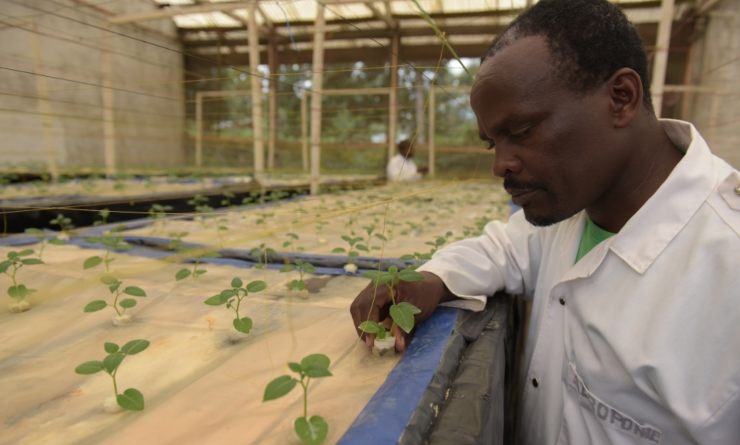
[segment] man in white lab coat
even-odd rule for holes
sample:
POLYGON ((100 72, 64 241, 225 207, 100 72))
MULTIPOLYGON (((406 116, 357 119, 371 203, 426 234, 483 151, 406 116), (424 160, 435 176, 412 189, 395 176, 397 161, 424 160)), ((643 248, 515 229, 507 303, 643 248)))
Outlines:
MULTIPOLYGON (((417 320, 427 318, 440 303, 480 311, 487 296, 501 290, 531 301, 533 306, 523 364, 518 443, 526 444, 740 444, 740 174, 713 154, 694 126, 686 122, 656 119, 650 99, 647 60, 636 31, 618 8, 604 0, 542 0, 519 17, 491 44, 471 91, 471 105, 476 114, 481 137, 495 152, 494 173, 504 179, 504 187, 523 211, 512 215, 508 223, 490 222, 480 237, 451 244, 421 268, 425 281, 399 284, 397 298, 422 308, 417 320)), ((350 310, 355 324, 387 314, 390 296, 370 285, 355 299, 350 310)), ((396 348, 402 352, 408 339, 398 333, 396 348)), ((358 333, 371 345, 374 338, 358 333)))

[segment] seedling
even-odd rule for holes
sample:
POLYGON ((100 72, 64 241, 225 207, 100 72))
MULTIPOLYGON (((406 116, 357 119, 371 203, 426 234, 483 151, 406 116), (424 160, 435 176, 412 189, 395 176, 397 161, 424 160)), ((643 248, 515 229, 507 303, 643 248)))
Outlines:
POLYGON ((245 334, 249 333, 253 325, 252 319, 248 317, 240 317, 239 311, 242 301, 251 293, 259 292, 267 288, 267 284, 263 281, 259 280, 253 281, 244 286, 242 280, 236 277, 231 280, 231 288, 223 290, 219 293, 207 299, 204 303, 213 306, 225 305, 229 309, 233 309, 236 316, 233 321, 233 325, 236 330, 245 334))
POLYGON ((186 232, 171 232, 169 234, 170 240, 168 244, 168 248, 172 250, 178 251, 182 249, 183 242, 182 239, 190 233, 186 232))
POLYGON ((366 245, 362 243, 364 237, 358 236, 346 235, 342 235, 341 238, 348 243, 348 248, 340 247, 335 248, 331 251, 334 253, 347 253, 348 257, 348 263, 353 263, 353 258, 359 256, 359 251, 369 252, 369 250, 366 245))
POLYGON ((293 250, 302 250, 304 249, 300 247, 296 247, 295 244, 299 238, 299 235, 296 234, 291 232, 287 232, 289 233, 286 233, 287 240, 283 242, 282 247, 285 248, 293 250))
POLYGON ((70 218, 67 217, 62 214, 58 214, 54 219, 50 220, 50 225, 55 225, 59 227, 61 232, 66 232, 74 227, 70 218))
POLYGON ((31 249, 26 249, 19 252, 13 251, 7 253, 7 259, 0 263, 0 273, 4 273, 10 277, 12 281, 12 285, 7 290, 7 294, 16 301, 10 307, 11 312, 23 312, 30 309, 30 305, 26 299, 26 297, 36 290, 29 288, 24 284, 18 282, 16 277, 18 270, 25 266, 43 264, 43 261, 37 258, 28 258, 35 252, 31 249))
MULTIPOLYGON (((423 280, 423 275, 410 267, 404 268, 400 272, 396 266, 390 266, 387 272, 381 271, 367 271, 362 275, 368 278, 371 278, 375 284, 376 288, 382 285, 387 286, 392 303, 389 310, 393 324, 397 326, 407 333, 410 333, 414 326, 414 316, 422 311, 419 308, 408 302, 402 302, 398 303, 396 300, 396 287, 400 281, 414 282, 423 280)), ((376 332, 365 331, 362 324, 357 327, 367 333, 374 334, 376 332)))
POLYGON ((258 217, 255 222, 255 224, 265 224, 269 218, 273 217, 275 213, 258 213, 258 217))
POLYGON ((119 301, 123 294, 135 297, 147 297, 146 293, 142 288, 135 286, 129 286, 122 288, 122 281, 110 275, 106 275, 101 278, 101 282, 108 287, 111 294, 114 295, 113 303, 109 304, 106 300, 100 299, 91 301, 84 307, 83 311, 87 313, 92 312, 96 312, 104 309, 109 306, 114 308, 118 318, 114 318, 114 324, 126 324, 130 318, 126 313, 127 309, 134 307, 138 302, 132 298, 124 298, 119 301))
MULTIPOLYGON (((193 264, 192 269, 187 268, 183 268, 178 271, 175 276, 177 282, 191 276, 194 280, 207 272, 207 270, 200 268, 201 262, 200 260, 205 257, 211 257, 211 258, 219 256, 218 252, 207 251, 205 252, 201 252, 193 255, 194 260, 193 264)), ((194 250, 200 250, 199 248, 194 250)))
POLYGON ((412 254, 405 254, 400 257, 401 260, 412 260, 415 264, 412 266, 408 266, 414 269, 428 260, 431 259, 432 253, 423 253, 415 252, 412 254))
POLYGON ((108 223, 108 219, 110 215, 110 210, 106 208, 99 211, 98 214, 101 218, 93 223, 94 226, 104 225, 108 223))
POLYGON ((258 247, 251 250, 249 254, 257 263, 254 268, 263 269, 267 267, 269 257, 273 256, 277 253, 274 249, 267 247, 263 242, 258 247))
POLYGON ((321 443, 326 439, 328 432, 328 423, 320 416, 308 416, 308 386, 312 378, 321 378, 333 376, 329 370, 330 360, 325 354, 312 354, 303 358, 300 363, 293 362, 287 363, 290 370, 297 374, 299 379, 286 374, 276 378, 267 385, 263 397, 263 402, 277 399, 286 395, 299 383, 303 390, 303 416, 295 419, 294 428, 296 434, 303 443, 309 445, 316 445, 321 443))
POLYGON ((136 388, 129 388, 120 393, 118 392, 117 377, 118 371, 123 360, 128 356, 135 355, 147 349, 150 344, 149 341, 142 339, 135 339, 119 347, 116 343, 108 342, 104 343, 104 350, 108 355, 101 361, 97 360, 85 362, 79 365, 75 369, 75 373, 83 375, 90 375, 104 370, 112 379, 114 394, 117 405, 126 410, 136 411, 140 411, 144 409, 145 405, 143 394, 136 388))
POLYGON ((61 245, 65 244, 65 241, 55 236, 47 240, 46 233, 42 230, 35 228, 25 228, 25 233, 32 236, 36 238, 40 245, 38 253, 38 259, 42 260, 43 253, 47 243, 55 245, 61 245))
POLYGON ((220 206, 225 207, 229 207, 233 205, 232 201, 231 201, 234 197, 234 193, 227 191, 223 193, 223 198, 220 202, 220 206))
POLYGON ((187 201, 188 204, 194 207, 195 212, 199 214, 212 212, 214 209, 209 204, 209 199, 201 194, 196 194, 193 198, 187 201))
POLYGON ((300 278, 292 280, 287 284, 287 288, 292 291, 303 291, 308 290, 304 281, 304 275, 307 273, 315 273, 315 267, 311 263, 300 260, 296 260, 295 264, 286 264, 281 270, 281 272, 298 271, 300 278))
POLYGON ((373 238, 376 238, 382 242, 387 242, 388 238, 381 233, 374 232, 376 228, 375 224, 369 224, 371 225, 363 226, 363 228, 367 235, 367 243, 370 250, 379 250, 383 247, 379 245, 372 245, 373 238))
POLYGON ((149 208, 148 213, 153 222, 153 232, 157 230, 158 226, 160 227, 164 225, 164 222, 166 215, 174 209, 168 205, 161 205, 155 203, 149 208))
POLYGON ((85 270, 93 268, 104 263, 105 271, 110 272, 109 267, 114 258, 111 258, 111 251, 122 251, 131 249, 133 247, 124 240, 123 236, 118 235, 108 232, 102 236, 96 237, 88 237, 86 241, 102 244, 106 249, 105 257, 95 256, 88 257, 83 264, 83 269, 85 270))
POLYGON ((441 247, 447 242, 448 238, 452 237, 453 233, 449 230, 445 235, 436 237, 434 241, 428 241, 424 244, 431 246, 430 255, 432 255, 441 247))

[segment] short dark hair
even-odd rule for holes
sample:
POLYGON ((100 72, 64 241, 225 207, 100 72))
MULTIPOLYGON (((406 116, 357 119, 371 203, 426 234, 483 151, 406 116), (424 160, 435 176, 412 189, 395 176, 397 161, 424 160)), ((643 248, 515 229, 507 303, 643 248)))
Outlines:
POLYGON ((556 72, 576 91, 589 92, 605 81, 620 68, 627 67, 636 71, 641 78, 644 96, 643 102, 647 108, 652 110, 647 63, 647 57, 640 38, 636 30, 619 7, 604 0, 541 0, 516 18, 493 42, 481 60, 482 62, 518 39, 529 36, 542 35, 547 39, 549 50, 553 56, 556 72))
POLYGON ((408 157, 410 152, 412 149, 412 144, 411 140, 407 139, 404 139, 398 143, 398 149, 399 153, 403 155, 404 157, 408 157))

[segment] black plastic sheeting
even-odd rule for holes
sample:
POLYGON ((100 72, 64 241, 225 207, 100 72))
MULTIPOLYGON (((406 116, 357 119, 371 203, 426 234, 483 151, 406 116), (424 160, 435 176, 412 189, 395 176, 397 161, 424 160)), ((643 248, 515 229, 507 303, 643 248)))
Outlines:
POLYGON ((397 443, 401 445, 437 444, 442 445, 504 444, 512 442, 515 412, 514 379, 517 338, 518 306, 514 298, 503 293, 490 298, 485 309, 480 312, 461 311, 436 373, 420 401, 406 428, 397 443))

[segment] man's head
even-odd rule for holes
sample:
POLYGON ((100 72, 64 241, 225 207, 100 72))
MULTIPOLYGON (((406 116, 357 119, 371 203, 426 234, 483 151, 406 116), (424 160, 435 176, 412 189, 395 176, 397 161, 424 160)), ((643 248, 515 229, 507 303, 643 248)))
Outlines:
POLYGON ((514 202, 522 206, 528 221, 538 225, 548 225, 565 219, 583 209, 599 206, 618 182, 633 153, 632 144, 642 130, 640 122, 653 116, 646 91, 645 56, 638 36, 619 9, 604 0, 542 0, 517 18, 504 33, 495 40, 484 59, 471 92, 471 104, 476 114, 481 138, 496 147, 494 173, 501 177, 514 202))
POLYGON ((525 37, 539 35, 546 39, 557 75, 573 88, 574 92, 587 93, 605 81, 617 70, 624 67, 631 68, 641 77, 644 104, 652 110, 649 82, 647 59, 640 37, 634 27, 617 6, 605 0, 543 0, 520 15, 495 39, 482 59, 482 63, 513 42, 525 37))
POLYGON ((399 154, 400 154, 406 158, 412 158, 414 153, 414 149, 413 144, 410 140, 404 139, 398 143, 398 150, 399 154))

